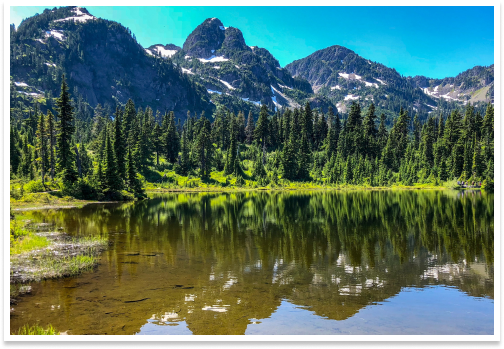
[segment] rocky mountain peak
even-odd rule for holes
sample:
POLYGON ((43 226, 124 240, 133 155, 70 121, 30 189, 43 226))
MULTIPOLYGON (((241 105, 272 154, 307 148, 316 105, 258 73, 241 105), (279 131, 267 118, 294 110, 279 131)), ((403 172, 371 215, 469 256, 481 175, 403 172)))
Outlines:
POLYGON ((225 38, 221 48, 227 51, 234 51, 238 50, 240 51, 247 50, 251 50, 246 44, 242 33, 239 29, 232 27, 228 27, 225 31, 225 38))
POLYGON ((225 39, 226 33, 225 35, 226 29, 221 21, 217 18, 208 18, 194 30, 187 38, 183 45, 183 49, 186 55, 199 58, 208 58, 215 54, 213 53, 220 48, 225 39))

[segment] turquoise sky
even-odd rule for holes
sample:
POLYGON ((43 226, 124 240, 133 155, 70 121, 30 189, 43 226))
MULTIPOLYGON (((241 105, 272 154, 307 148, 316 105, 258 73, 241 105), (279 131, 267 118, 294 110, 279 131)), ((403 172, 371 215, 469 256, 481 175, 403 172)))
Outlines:
MULTIPOLYGON (((283 66, 297 59, 303 58, 317 50, 336 44, 347 47, 363 57, 396 69, 403 76, 423 75, 434 78, 453 76, 477 65, 490 65, 494 63, 494 24, 493 7, 152 7, 88 6, 88 11, 95 16, 116 21, 131 29, 140 44, 145 47, 160 43, 164 44, 171 43, 181 46, 193 29, 207 18, 217 17, 227 26, 233 26, 241 30, 248 45, 263 47, 269 50, 283 66)), ((18 26, 22 19, 43 11, 45 7, 10 7, 11 22, 18 26)))

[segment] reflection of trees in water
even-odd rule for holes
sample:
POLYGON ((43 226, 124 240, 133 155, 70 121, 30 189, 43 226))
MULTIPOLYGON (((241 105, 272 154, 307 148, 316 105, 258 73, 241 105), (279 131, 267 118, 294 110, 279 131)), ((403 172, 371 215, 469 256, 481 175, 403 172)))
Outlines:
POLYGON ((64 210, 33 214, 36 219, 55 220, 68 231, 78 234, 109 234, 116 247, 107 251, 103 261, 116 274, 115 283, 133 289, 141 284, 161 283, 164 277, 185 279, 184 284, 197 285, 186 292, 177 289, 162 295, 163 305, 155 311, 147 302, 142 305, 143 319, 161 320, 167 323, 184 319, 193 332, 203 334, 218 333, 243 334, 250 318, 258 319, 269 317, 285 298, 322 316, 337 320, 346 319, 367 305, 382 301, 398 293, 402 287, 441 284, 453 285, 473 296, 493 297, 493 195, 459 196, 451 192, 432 191, 426 192, 393 191, 329 192, 244 192, 229 194, 172 194, 155 196, 149 200, 133 204, 89 206, 79 210, 64 210), (146 263, 128 264, 132 259, 126 252, 155 252, 163 254, 146 263), (135 284, 125 282, 131 277, 135 278, 135 284), (166 265, 171 267, 169 274, 165 274, 166 265))

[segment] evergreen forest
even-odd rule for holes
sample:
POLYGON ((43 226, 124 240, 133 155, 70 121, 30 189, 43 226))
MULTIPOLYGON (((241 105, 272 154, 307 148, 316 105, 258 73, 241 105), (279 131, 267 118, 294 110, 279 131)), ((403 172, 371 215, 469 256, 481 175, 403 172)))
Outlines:
POLYGON ((274 113, 262 104, 257 120, 241 111, 236 114, 220 105, 212 115, 187 113, 186 119, 176 118, 174 112, 137 108, 131 99, 114 110, 97 105, 88 119, 80 118, 79 103, 71 94, 63 75, 60 96, 56 99, 54 115, 49 108, 44 114, 36 105, 20 118, 11 118, 10 147, 11 197, 20 198, 24 192, 60 191, 65 195, 86 200, 131 200, 145 197, 145 189, 222 188, 385 187, 400 186, 435 186, 456 188, 460 182, 481 183, 483 189, 493 191, 494 171, 494 107, 489 103, 483 115, 469 103, 447 115, 431 113, 422 123, 417 115, 409 115, 408 108, 401 108, 398 116, 390 126, 384 114, 378 115, 373 103, 364 109, 355 101, 344 118, 331 108, 325 114, 307 104, 301 108, 283 108, 274 113))

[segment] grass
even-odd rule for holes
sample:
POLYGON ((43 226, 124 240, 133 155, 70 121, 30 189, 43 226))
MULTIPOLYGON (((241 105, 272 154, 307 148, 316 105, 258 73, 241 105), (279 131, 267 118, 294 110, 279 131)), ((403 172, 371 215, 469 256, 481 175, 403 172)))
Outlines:
POLYGON ((59 332, 56 331, 52 325, 47 325, 49 326, 45 329, 37 325, 31 326, 27 324, 25 325, 19 329, 17 333, 12 333, 12 335, 59 335, 59 332))
POLYGON ((49 241, 49 244, 43 249, 32 250, 32 253, 11 254, 11 277, 16 271, 15 277, 23 282, 38 281, 48 279, 72 276, 78 275, 95 267, 98 261, 97 255, 108 245, 108 240, 100 237, 89 237, 87 238, 70 240, 63 243, 54 244, 49 241))
POLYGON ((19 284, 31 281, 39 281, 46 279, 77 275, 84 271, 92 269, 97 263, 97 256, 108 244, 108 239, 100 237, 71 238, 62 233, 38 233, 25 229, 24 224, 16 214, 10 223, 10 228, 11 282, 18 284, 11 286, 11 298, 16 298, 20 293, 19 284))
POLYGON ((49 244, 49 240, 45 237, 36 235, 33 233, 29 233, 29 234, 19 238, 15 240, 11 243, 10 252, 11 255, 24 253, 29 251, 41 249, 46 248, 49 244))

